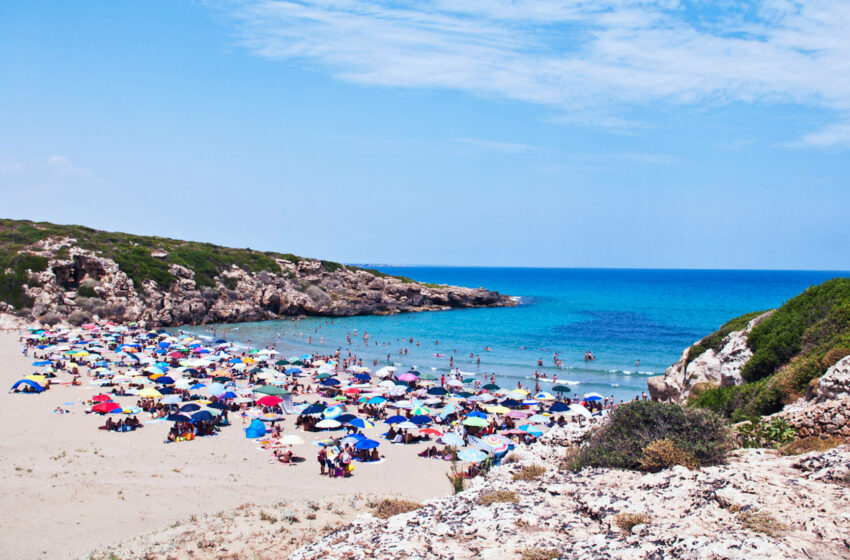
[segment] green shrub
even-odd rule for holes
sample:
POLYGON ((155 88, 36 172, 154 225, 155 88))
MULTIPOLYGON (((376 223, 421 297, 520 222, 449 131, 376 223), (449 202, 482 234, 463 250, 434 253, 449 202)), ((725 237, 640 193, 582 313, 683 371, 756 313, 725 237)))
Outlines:
POLYGON ((761 418, 754 418, 735 425, 736 438, 740 446, 746 448, 778 448, 788 444, 795 440, 797 435, 796 430, 783 419, 775 418, 768 422, 761 418))
POLYGON ((649 401, 631 401, 612 410, 609 420, 592 434, 587 445, 581 449, 572 467, 581 468, 586 466, 643 470, 644 448, 658 440, 669 439, 677 448, 693 457, 696 467, 721 463, 731 447, 731 439, 723 420, 716 414, 708 410, 688 408, 679 405, 649 401))

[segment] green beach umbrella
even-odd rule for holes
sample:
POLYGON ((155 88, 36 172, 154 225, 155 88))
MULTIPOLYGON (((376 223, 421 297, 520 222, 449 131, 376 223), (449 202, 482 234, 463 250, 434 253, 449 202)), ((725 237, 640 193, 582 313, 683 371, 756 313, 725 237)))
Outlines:
POLYGON ((265 385, 253 390, 257 393, 262 393, 270 395, 276 395, 278 396, 291 394, 289 392, 279 387, 271 385, 265 385))
POLYGON ((552 388, 553 391, 560 393, 568 393, 572 391, 569 387, 562 385, 557 385, 552 388))
POLYGON ((485 427, 489 425, 489 423, 486 419, 478 417, 468 417, 462 421, 463 425, 473 427, 485 427))
POLYGON ((492 391, 496 391, 500 389, 500 386, 499 386, 495 384, 488 384, 481 387, 485 390, 492 391))

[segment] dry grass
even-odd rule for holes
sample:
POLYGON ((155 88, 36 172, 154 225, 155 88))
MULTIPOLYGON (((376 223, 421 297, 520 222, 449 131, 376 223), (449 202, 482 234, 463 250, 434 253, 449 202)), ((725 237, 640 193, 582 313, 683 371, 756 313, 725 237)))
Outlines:
POLYGON ((530 481, 535 480, 542 476, 546 472, 546 468, 540 465, 530 465, 521 468, 519 471, 513 474, 513 480, 518 481, 530 481))
POLYGON ((821 438, 816 436, 812 436, 796 440, 780 448, 779 451, 784 455, 797 455, 816 451, 823 452, 843 444, 844 442, 842 438, 836 437, 821 438))
POLYGON ((416 510, 422 507, 421 503, 400 499, 383 499, 374 506, 373 511, 376 516, 382 519, 386 519, 396 515, 416 510))
POLYGON ((575 445, 569 445, 565 450, 564 457, 557 468, 561 471, 570 471, 574 470, 575 463, 578 456, 580 450, 579 446, 575 445))
POLYGON ((787 526, 779 521, 771 513, 761 510, 749 510, 739 512, 738 516, 744 528, 773 537, 779 537, 786 531, 787 526))
POLYGON ((678 447, 672 440, 666 438, 654 441, 643 448, 641 457, 639 461, 641 469, 651 472, 656 472, 677 465, 681 465, 690 469, 694 469, 698 468, 698 462, 691 454, 678 447))
POLYGON ((626 532, 630 532, 637 525, 647 524, 652 520, 650 515, 643 513, 620 513, 615 518, 614 522, 619 528, 626 532))
POLYGON ((518 502, 518 496, 515 491, 497 490, 482 494, 479 498, 479 503, 488 506, 494 503, 514 503, 518 502))
POLYGON ((552 560, 558 558, 559 554, 556 549, 548 549, 537 547, 529 547, 520 551, 520 556, 521 560, 552 560))
POLYGON ((266 512, 267 511, 261 511, 259 516, 262 521, 266 521, 270 523, 276 523, 279 519, 275 516, 266 512))

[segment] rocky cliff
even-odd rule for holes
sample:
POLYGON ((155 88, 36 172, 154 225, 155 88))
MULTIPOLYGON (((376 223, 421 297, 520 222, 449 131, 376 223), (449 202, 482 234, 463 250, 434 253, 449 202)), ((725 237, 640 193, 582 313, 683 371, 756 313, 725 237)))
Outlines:
POLYGON ((774 311, 767 311, 748 321, 743 329, 731 331, 720 339, 719 349, 709 348, 703 351, 701 345, 705 338, 684 351, 680 360, 668 368, 663 376, 650 377, 647 381, 651 398, 664 402, 685 402, 689 397, 712 387, 725 387, 744 384, 744 380, 740 371, 754 354, 747 344, 747 337, 753 328, 769 317, 774 311))
POLYGON ((0 311, 12 312, 50 323, 65 319, 78 325, 95 317, 117 321, 142 321, 151 326, 264 320, 296 315, 342 316, 392 313, 470 307, 513 305, 511 298, 492 291, 421 283, 360 268, 284 254, 232 249, 197 243, 95 231, 85 228, 4 220, 0 225, 0 246, 3 250, 0 265, 0 311))

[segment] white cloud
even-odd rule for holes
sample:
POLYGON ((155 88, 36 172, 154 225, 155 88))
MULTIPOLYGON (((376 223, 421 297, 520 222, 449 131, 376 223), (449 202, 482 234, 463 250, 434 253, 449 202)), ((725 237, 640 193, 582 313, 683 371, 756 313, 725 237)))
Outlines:
POLYGON ((59 155, 53 155, 47 159, 46 164, 55 167, 67 167, 71 165, 71 159, 67 157, 59 155))
MULTIPOLYGON (((551 107, 568 122, 629 123, 621 116, 624 108, 646 106, 659 102, 677 105, 736 102, 793 103, 833 110, 840 120, 850 119, 850 6, 846 0, 755 0, 746 3, 685 0, 380 0, 220 0, 214 3, 234 22, 239 41, 257 55, 274 59, 287 59, 322 68, 347 81, 375 85, 415 88, 450 88, 484 96, 502 97, 551 107)), ((847 145, 848 136, 840 125, 804 136, 800 143, 819 147, 847 145)))

